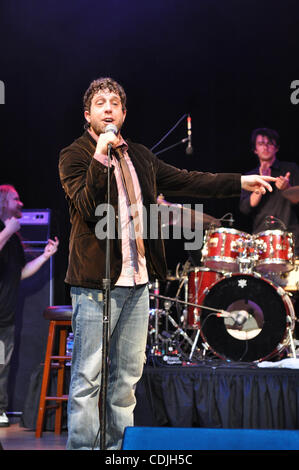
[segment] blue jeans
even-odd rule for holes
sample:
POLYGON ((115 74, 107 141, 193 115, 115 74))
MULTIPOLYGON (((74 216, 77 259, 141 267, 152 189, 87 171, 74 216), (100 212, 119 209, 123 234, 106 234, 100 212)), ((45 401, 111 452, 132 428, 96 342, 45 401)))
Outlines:
MULTIPOLYGON (((116 287, 111 290, 111 309, 110 320, 111 334, 109 342, 109 371, 106 406, 107 415, 106 424, 106 449, 121 449, 124 428, 128 426, 133 426, 133 412, 136 404, 135 393, 135 387, 142 375, 144 363, 148 329, 149 309, 149 294, 147 285, 135 287, 116 287)), ((99 397, 101 382, 102 354, 102 330, 103 312, 102 291, 78 287, 72 287, 71 292, 73 308, 73 317, 72 324, 74 335, 74 345, 72 358, 71 375, 68 404, 68 434, 67 449, 89 450, 93 448, 99 449, 99 438, 94 448, 95 439, 99 430, 99 397)))

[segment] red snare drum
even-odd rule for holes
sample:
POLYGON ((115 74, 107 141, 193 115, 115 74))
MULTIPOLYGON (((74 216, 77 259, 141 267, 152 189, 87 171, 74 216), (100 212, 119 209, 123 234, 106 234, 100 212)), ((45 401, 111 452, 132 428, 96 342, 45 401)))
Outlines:
MULTIPOLYGON (((202 305, 208 288, 222 277, 223 277, 223 274, 219 272, 210 270, 210 269, 203 267, 196 267, 188 273, 188 302, 202 305)), ((188 306, 187 313, 187 328, 198 328, 199 321, 201 312, 201 308, 196 307, 192 306, 188 306)))
POLYGON ((223 227, 207 231, 204 240, 204 245, 202 251, 202 261, 205 266, 215 270, 222 271, 235 272, 239 271, 238 259, 244 252, 248 250, 246 241, 251 241, 251 235, 234 229, 224 228, 223 227))
POLYGON ((261 272, 266 272, 280 273, 289 271, 293 268, 294 262, 294 246, 292 234, 278 230, 267 230, 267 231, 258 233, 255 237, 255 241, 258 257, 256 264, 255 270, 261 272))

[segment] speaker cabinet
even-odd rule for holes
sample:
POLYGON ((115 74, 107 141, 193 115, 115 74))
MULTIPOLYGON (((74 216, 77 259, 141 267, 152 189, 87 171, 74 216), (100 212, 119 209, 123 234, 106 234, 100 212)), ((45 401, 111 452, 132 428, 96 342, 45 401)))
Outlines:
MULTIPOLYGON (((145 427, 126 427, 123 442, 123 450, 299 450, 299 431, 287 430, 238 429, 187 428, 145 427)), ((151 461, 155 464, 166 462, 151 461)))
POLYGON ((50 235, 51 217, 51 209, 22 209, 22 217, 20 220, 21 229, 20 230, 20 234, 25 244, 32 245, 30 246, 39 245, 45 243, 49 239, 50 235))

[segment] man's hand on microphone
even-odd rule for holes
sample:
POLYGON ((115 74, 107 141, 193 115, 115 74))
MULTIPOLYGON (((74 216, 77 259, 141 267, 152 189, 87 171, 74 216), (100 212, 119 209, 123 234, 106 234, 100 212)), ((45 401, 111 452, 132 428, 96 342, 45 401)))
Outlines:
POLYGON ((112 147, 116 147, 119 143, 121 138, 117 135, 116 135, 111 131, 108 132, 100 134, 97 143, 96 150, 96 154, 104 155, 108 155, 108 147, 109 143, 112 147))

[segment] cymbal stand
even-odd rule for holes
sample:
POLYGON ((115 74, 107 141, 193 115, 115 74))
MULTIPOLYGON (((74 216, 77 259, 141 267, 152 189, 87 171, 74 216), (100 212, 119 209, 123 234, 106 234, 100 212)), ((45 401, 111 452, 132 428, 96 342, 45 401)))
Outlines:
MULTIPOLYGON (((188 302, 188 277, 185 276, 184 283, 184 298, 185 302, 188 302)), ((184 327, 187 323, 188 310, 187 303, 184 304, 183 313, 183 325, 184 327)))
MULTIPOLYGON (((190 260, 188 258, 187 261, 184 263, 182 272, 179 277, 180 277, 180 281, 177 292, 174 298, 178 298, 182 288, 184 288, 184 298, 186 303, 184 304, 183 308, 183 312, 182 316, 181 321, 183 324, 183 326, 185 326, 187 322, 187 312, 188 306, 187 308, 188 296, 188 274, 191 264, 190 260)), ((179 264, 177 267, 177 271, 178 273, 178 268, 179 264)))
POLYGON ((291 313, 287 316, 287 323, 288 321, 287 327, 289 339, 289 342, 293 358, 296 358, 296 353, 293 332, 295 325, 295 314, 293 305, 291 299, 288 294, 282 287, 278 287, 277 292, 283 297, 285 301, 288 305, 291 313))
POLYGON ((292 354, 293 358, 296 358, 296 352, 295 347, 294 340, 292 332, 290 325, 288 327, 288 332, 290 344, 292 354))
POLYGON ((191 361, 195 350, 196 346, 197 345, 200 334, 200 329, 198 328, 195 339, 192 346, 189 357, 190 362, 191 361))
MULTIPOLYGON (((195 337, 192 348, 191 349, 189 357, 189 361, 191 361, 193 357, 195 350, 196 347, 200 336, 200 329, 197 329, 196 337, 195 337)), ((206 353, 209 349, 208 344, 203 342, 201 346, 202 346, 203 350, 203 352, 201 352, 201 357, 204 358, 206 353)))
POLYGON ((171 302, 169 301, 165 301, 164 304, 164 309, 162 312, 165 316, 165 329, 162 334, 163 338, 168 338, 164 341, 166 346, 163 351, 167 354, 171 351, 172 351, 172 346, 173 334, 170 334, 169 329, 169 321, 170 313, 169 313, 171 306, 171 302))
POLYGON ((164 302, 165 316, 165 330, 167 334, 169 331, 169 315, 170 317, 169 311, 171 306, 171 302, 167 301, 164 302))
MULTIPOLYGON (((160 298, 156 297, 155 302, 155 339, 154 348, 158 348, 158 337, 159 319, 159 299, 160 298)), ((154 294, 158 296, 159 294, 159 280, 157 279, 155 279, 154 286, 154 294)))
POLYGON ((151 347, 151 354, 154 356, 161 356, 163 352, 163 339, 159 333, 159 322, 161 313, 159 301, 160 295, 159 296, 160 288, 159 280, 155 279, 153 286, 155 292, 150 294, 150 298, 155 300, 154 309, 152 310, 154 319, 154 324, 153 335, 154 335, 153 340, 151 347))

